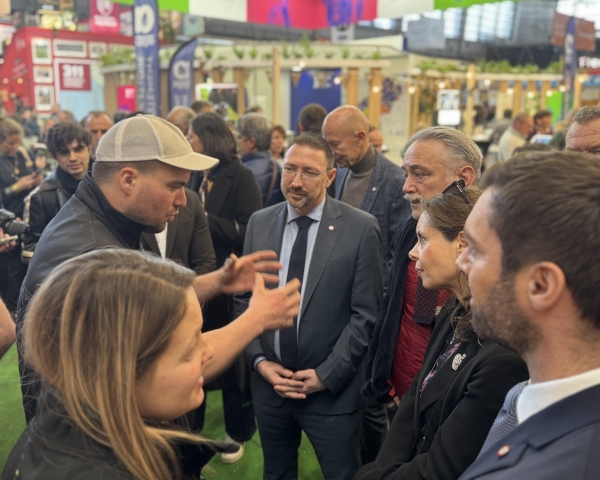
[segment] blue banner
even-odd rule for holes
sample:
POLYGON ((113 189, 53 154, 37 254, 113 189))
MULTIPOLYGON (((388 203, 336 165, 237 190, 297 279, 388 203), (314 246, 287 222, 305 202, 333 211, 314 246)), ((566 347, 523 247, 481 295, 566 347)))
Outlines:
POLYGON ((193 65, 197 43, 197 39, 192 39, 180 47, 174 55, 170 63, 169 70, 170 109, 179 106, 189 107, 193 101, 194 97, 194 76, 193 65))
POLYGON ((563 98, 563 105, 562 118, 573 107, 575 83, 578 65, 578 58, 575 43, 575 18, 571 17, 567 26, 565 37, 564 52, 564 84, 566 88, 563 98))
POLYGON ((134 35, 136 59, 137 92, 138 102, 138 108, 148 114, 160 115, 159 65, 158 13, 156 0, 135 0, 134 9, 134 35))

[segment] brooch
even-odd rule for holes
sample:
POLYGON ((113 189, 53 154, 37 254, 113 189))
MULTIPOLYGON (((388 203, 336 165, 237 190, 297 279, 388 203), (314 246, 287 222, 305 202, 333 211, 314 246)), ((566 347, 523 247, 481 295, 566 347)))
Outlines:
POLYGON ((466 356, 466 354, 456 354, 456 355, 453 360, 452 365, 452 369, 456 371, 466 356))

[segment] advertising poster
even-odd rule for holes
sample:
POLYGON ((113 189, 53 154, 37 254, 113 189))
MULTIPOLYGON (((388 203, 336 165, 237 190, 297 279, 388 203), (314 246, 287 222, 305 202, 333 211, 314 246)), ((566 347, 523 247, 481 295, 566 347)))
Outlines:
POLYGON ((149 114, 158 115, 160 111, 159 100, 159 67, 158 16, 156 0, 135 0, 134 13, 134 40, 136 52, 136 68, 138 103, 139 109, 149 114))
POLYGON ((119 6, 115 3, 105 0, 90 0, 90 32, 103 34, 120 35, 121 29, 119 14, 119 6))
POLYGON ((136 89, 135 85, 126 85, 122 86, 117 86, 117 108, 120 110, 132 112, 136 111, 136 89))
POLYGON ((192 103, 193 99, 194 78, 193 63, 197 44, 197 40, 193 39, 180 47, 174 55, 170 63, 169 70, 170 109, 179 106, 183 106, 187 107, 192 103))
POLYGON ((60 87, 61 91, 67 90, 84 91, 91 91, 90 65, 84 64, 77 64, 61 63, 59 67, 59 73, 60 87))

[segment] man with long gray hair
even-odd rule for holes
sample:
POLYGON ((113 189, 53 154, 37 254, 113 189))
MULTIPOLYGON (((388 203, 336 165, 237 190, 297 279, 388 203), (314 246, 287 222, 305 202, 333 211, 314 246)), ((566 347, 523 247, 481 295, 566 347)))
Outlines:
POLYGON ((448 291, 431 291, 424 288, 415 269, 415 262, 409 259, 408 253, 417 242, 416 231, 417 221, 422 212, 421 200, 432 198, 451 188, 455 190, 477 184, 481 174, 482 155, 476 144, 460 131, 445 127, 432 127, 417 132, 409 141, 402 167, 406 180, 403 189, 406 199, 410 202, 412 214, 406 218, 395 240, 394 254, 383 303, 380 309, 367 359, 367 383, 364 391, 368 397, 385 404, 394 412, 402 396, 408 389, 413 379, 421 367, 426 347, 439 310, 452 293, 448 291))

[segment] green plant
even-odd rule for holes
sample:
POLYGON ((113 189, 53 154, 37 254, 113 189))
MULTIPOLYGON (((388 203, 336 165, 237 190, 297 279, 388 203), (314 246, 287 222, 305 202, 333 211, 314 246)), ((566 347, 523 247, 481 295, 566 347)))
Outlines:
POLYGON ((563 71, 563 67, 560 61, 557 61, 550 63, 544 70, 545 73, 555 73, 557 74, 562 72, 563 71))
POLYGON ((111 51, 100 57, 101 65, 107 67, 105 66, 110 66, 122 64, 135 64, 135 54, 134 49, 130 48, 125 48, 123 49, 118 49, 114 51, 111 51))
POLYGON ((327 51, 325 51, 324 54, 325 58, 330 59, 334 57, 335 55, 335 51, 329 50, 327 51))
POLYGON ((377 60, 378 60, 382 59, 382 55, 378 48, 377 50, 372 53, 372 59, 377 60))
POLYGON ((227 58, 227 56, 223 54, 221 54, 217 56, 216 60, 221 61, 226 60, 227 58))
POLYGON ((292 53, 293 58, 298 59, 302 59, 304 56, 302 52, 303 51, 298 50, 295 48, 293 48, 292 53))
POLYGON ((282 56, 286 59, 290 59, 291 57, 291 55, 289 47, 287 43, 283 41, 282 46, 282 56))
POLYGON ((243 59, 245 55, 245 50, 242 48, 238 48, 234 46, 233 49, 234 54, 235 54, 238 59, 243 59))
POLYGON ((212 46, 206 46, 202 48, 204 55, 207 60, 211 60, 214 55, 214 50, 216 49, 212 46))
POLYGON ((250 50, 249 54, 251 59, 256 59, 258 55, 258 50, 254 45, 250 50))
POLYGON ((365 55, 364 52, 356 52, 354 58, 359 59, 363 59, 365 55))
POLYGON ((307 34, 304 34, 300 40, 299 42, 301 47, 304 51, 304 56, 305 54, 306 58, 310 58, 314 57, 315 52, 312 46, 312 44, 307 34))
POLYGON ((348 47, 341 47, 341 52, 343 60, 344 59, 348 59, 350 56, 350 48, 348 47))
POLYGON ((260 57, 264 60, 271 60, 272 58, 272 54, 268 52, 266 53, 265 53, 260 57))

